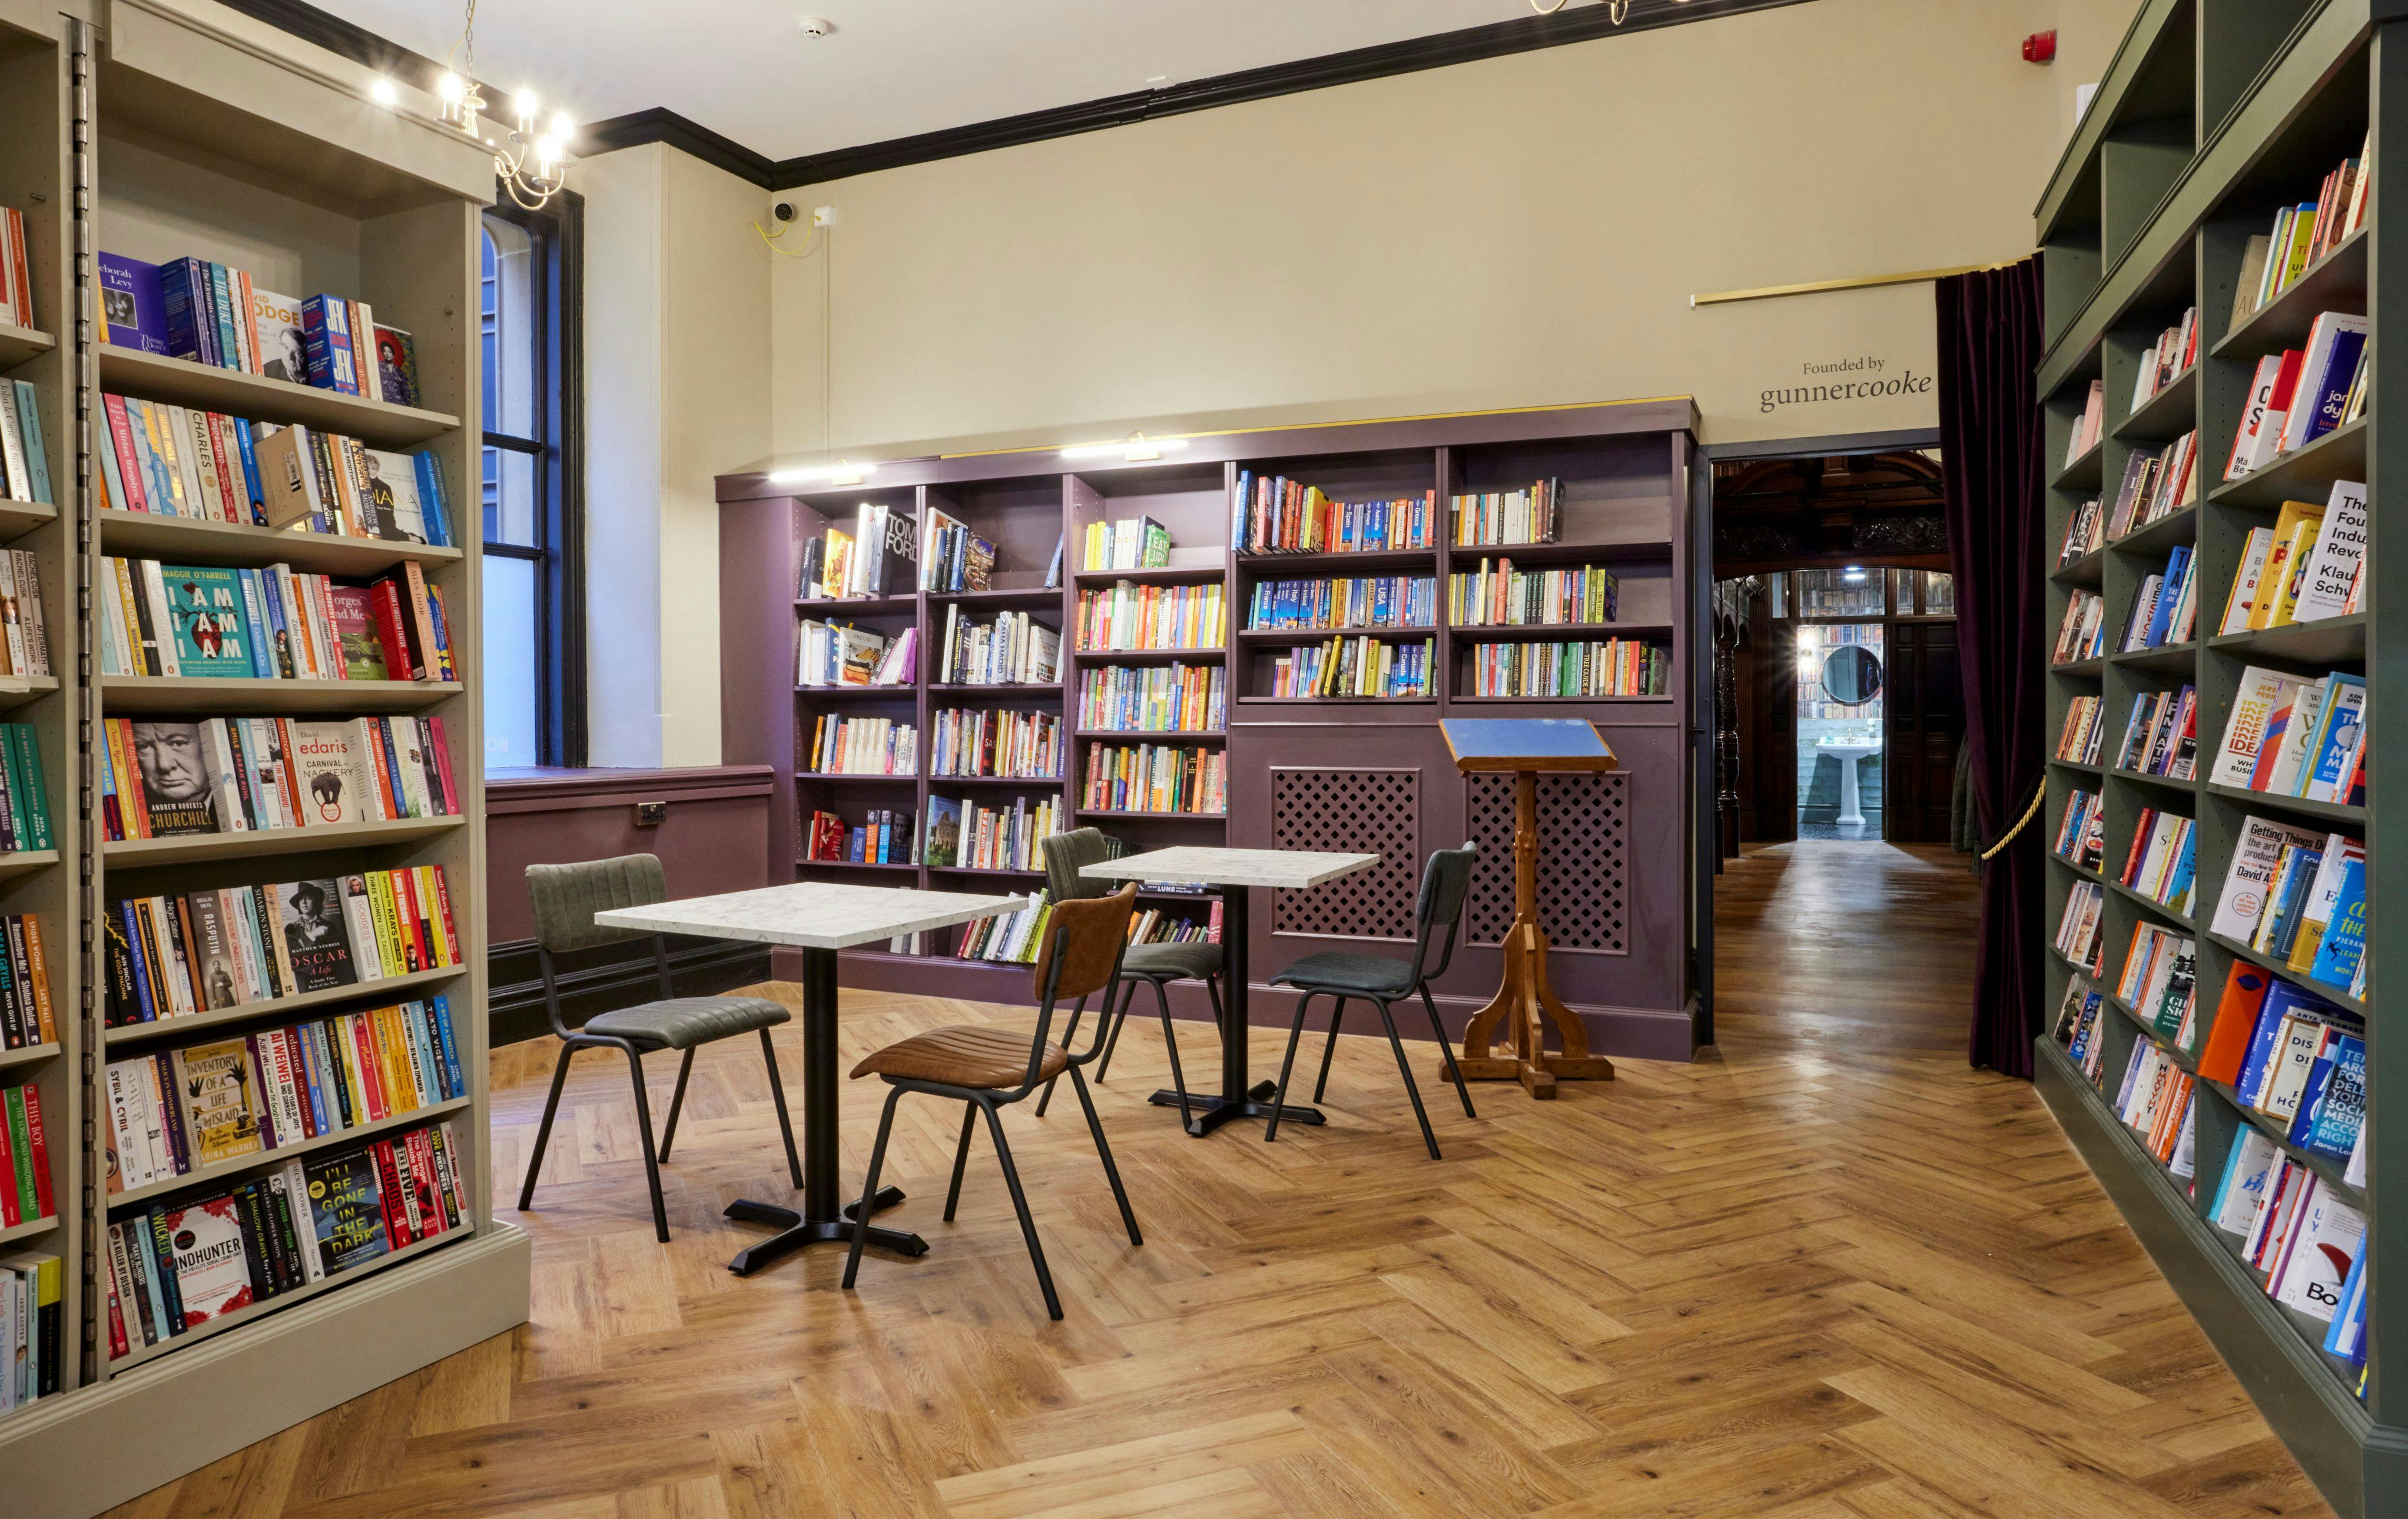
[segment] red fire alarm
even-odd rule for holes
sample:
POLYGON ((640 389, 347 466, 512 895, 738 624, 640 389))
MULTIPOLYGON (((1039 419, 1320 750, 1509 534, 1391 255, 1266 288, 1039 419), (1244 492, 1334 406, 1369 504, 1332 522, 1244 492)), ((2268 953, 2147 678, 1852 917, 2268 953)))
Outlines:
POLYGON ((2057 33, 2054 29, 2032 34, 2025 39, 2022 45, 2022 57, 2028 63, 2046 64, 2053 62, 2057 51, 2057 33))

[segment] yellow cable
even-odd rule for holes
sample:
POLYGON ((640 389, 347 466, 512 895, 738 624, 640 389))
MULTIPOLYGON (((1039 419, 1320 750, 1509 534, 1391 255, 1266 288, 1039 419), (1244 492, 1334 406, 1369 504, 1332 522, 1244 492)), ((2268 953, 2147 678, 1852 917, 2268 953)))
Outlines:
MULTIPOLYGON (((776 233, 771 233, 756 220, 752 224, 764 244, 775 254, 797 259, 806 258, 818 250, 815 242, 807 236, 806 246, 798 251, 781 247, 779 241, 789 228, 781 228, 776 233)), ((818 228, 814 227, 810 231, 817 232, 818 228)))

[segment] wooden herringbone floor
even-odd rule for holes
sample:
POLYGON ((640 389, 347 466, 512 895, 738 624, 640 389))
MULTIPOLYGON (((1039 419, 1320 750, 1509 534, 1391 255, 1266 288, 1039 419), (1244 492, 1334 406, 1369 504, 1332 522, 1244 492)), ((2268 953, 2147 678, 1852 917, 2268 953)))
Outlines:
MULTIPOLYGON (((1550 1106, 1484 1085, 1476 1123, 1436 1096, 1444 1163, 1424 1159, 1386 1048, 1364 1039, 1341 1046, 1326 1129, 1188 1140, 1140 1098, 1164 1077, 1159 1035, 1132 1027, 1102 1100, 1148 1244, 1128 1248, 1075 1110, 1008 1119, 1069 1315, 1046 1322, 992 1156, 979 1145, 959 1224, 939 1222, 956 1111, 908 1102, 898 1122, 899 1221, 934 1241, 925 1260, 868 1259, 857 1295, 836 1291, 840 1254, 824 1249, 744 1282, 722 1268, 747 1235, 717 1218, 726 1198, 785 1194, 758 1058, 728 1046, 702 1057, 671 1181, 675 1244, 652 1241, 622 1068, 597 1060, 574 1081, 536 1214, 535 1322, 123 1507, 122 1519, 392 1519, 451 1514, 552 1519, 934 1519, 1174 1514, 1586 1519, 2152 1519, 2327 1514, 2023 1084, 1968 1069, 1961 1056, 1971 883, 1953 856, 1866 844, 1806 844, 1755 853, 1723 882, 1720 1049, 1691 1067, 1635 1064, 1550 1106)), ((1023 1018, 1014 1010, 857 994, 843 1033, 850 1052, 943 1021, 1023 1018)), ((509 1194, 543 1088, 519 1069, 496 1103, 496 1193, 509 1194)), ((859 1178, 878 1103, 848 1094, 849 1175, 859 1178)), ((1205 1067, 1209 1032, 1187 1026, 1192 1071, 1205 1067)))

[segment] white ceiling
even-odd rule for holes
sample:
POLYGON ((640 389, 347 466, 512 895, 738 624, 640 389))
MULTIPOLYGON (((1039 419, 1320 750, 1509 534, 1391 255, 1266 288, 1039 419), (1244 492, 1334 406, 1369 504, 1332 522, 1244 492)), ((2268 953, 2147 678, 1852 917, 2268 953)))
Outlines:
MULTIPOLYGON (((583 122, 663 106, 774 159, 826 151, 1142 90, 1155 75, 1177 82, 1530 16, 1529 0, 480 0, 476 76, 498 89, 531 88, 583 122), (834 34, 814 39, 797 24, 810 14, 834 21, 834 34)), ((332 13, 417 52, 442 62, 458 37, 461 9, 445 0, 320 0, 332 13)))

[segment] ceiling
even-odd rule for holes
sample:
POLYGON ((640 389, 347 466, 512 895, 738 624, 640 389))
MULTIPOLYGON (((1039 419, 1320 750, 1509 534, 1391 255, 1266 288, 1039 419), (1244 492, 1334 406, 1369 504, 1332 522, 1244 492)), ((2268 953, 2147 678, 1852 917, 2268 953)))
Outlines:
MULTIPOLYGON (((663 107, 775 160, 814 154, 1141 91, 1156 77, 1176 83, 1531 17, 1528 0, 482 0, 478 8, 476 76, 501 90, 528 87, 583 123, 663 107), (798 22, 812 14, 835 23, 830 36, 808 36, 798 22)), ((459 35, 460 8, 447 0, 320 0, 324 11, 429 58, 443 61, 459 35)), ((1567 10, 1600 9, 1598 0, 1567 0, 1567 10)))

